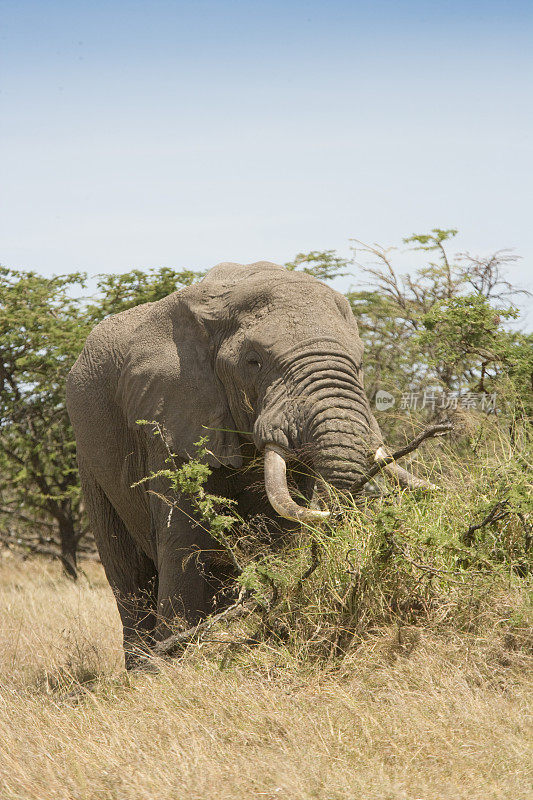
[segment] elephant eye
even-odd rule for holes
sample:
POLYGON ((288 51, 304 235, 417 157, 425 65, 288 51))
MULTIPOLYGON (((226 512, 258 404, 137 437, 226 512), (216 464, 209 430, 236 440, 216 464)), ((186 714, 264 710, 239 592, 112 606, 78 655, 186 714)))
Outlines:
POLYGON ((249 366, 258 371, 261 369, 262 365, 261 360, 257 353, 251 351, 246 357, 246 361, 249 366))

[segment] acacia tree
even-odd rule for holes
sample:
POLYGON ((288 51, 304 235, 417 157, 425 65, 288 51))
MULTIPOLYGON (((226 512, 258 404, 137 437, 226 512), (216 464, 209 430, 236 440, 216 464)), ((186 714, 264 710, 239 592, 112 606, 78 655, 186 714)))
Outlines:
POLYGON ((168 267, 162 267, 145 270, 135 269, 125 273, 117 274, 102 274, 98 276, 97 285, 97 293, 88 305, 86 310, 92 325, 109 315, 118 313, 140 304, 159 300, 173 292, 198 281, 202 278, 205 272, 186 269, 178 271, 168 267))
POLYGON ((488 391, 489 384, 484 380, 490 372, 493 378, 509 365, 505 353, 511 340, 521 338, 504 327, 506 320, 517 318, 519 314, 512 301, 521 291, 510 284, 504 277, 505 268, 519 258, 508 251, 501 250, 487 257, 479 257, 464 253, 451 256, 447 247, 458 232, 454 229, 434 229, 428 234, 415 234, 403 240, 413 250, 429 254, 429 261, 405 274, 400 274, 393 262, 395 248, 387 248, 355 242, 354 263, 362 277, 371 284, 370 290, 351 290, 347 295, 361 328, 361 334, 367 350, 367 372, 371 394, 382 384, 406 390, 419 390, 425 386, 440 387, 449 390, 472 389, 488 391))
POLYGON ((125 274, 100 276, 96 295, 89 300, 73 296, 86 288, 86 276, 81 273, 46 278, 34 272, 19 272, 1 267, 0 272, 0 518, 16 520, 31 533, 45 529, 40 542, 51 540, 58 543, 58 554, 68 574, 75 579, 78 546, 87 529, 83 516, 73 434, 65 407, 65 382, 67 374, 82 348, 86 337, 94 325, 106 316, 144 302, 156 300, 199 278, 202 274, 186 270, 180 272, 167 268, 145 272, 137 270, 125 274))
POLYGON ((527 408, 532 384, 531 336, 510 330, 504 323, 519 316, 512 300, 521 292, 504 278, 505 269, 519 257, 503 249, 485 258, 463 253, 452 255, 448 249, 458 230, 436 228, 426 234, 414 234, 402 241, 414 253, 424 253, 424 262, 403 275, 394 264, 397 248, 386 248, 353 240, 353 259, 341 258, 332 250, 299 254, 287 267, 302 270, 323 280, 348 275, 357 275, 359 283, 366 283, 366 288, 352 288, 346 294, 358 323, 365 348, 365 385, 370 398, 380 386, 391 390, 416 391, 429 387, 456 391, 462 389, 491 392, 510 379, 512 390, 527 408))
POLYGON ((350 260, 337 255, 334 250, 326 250, 324 251, 312 251, 308 253, 300 253, 296 255, 293 261, 285 264, 285 268, 291 271, 296 270, 301 271, 314 277, 320 280, 332 280, 336 278, 349 275, 350 260))
POLYGON ((54 526, 60 545, 60 556, 66 570, 74 578, 76 574, 76 549, 84 530, 80 520, 80 497, 75 459, 75 446, 64 403, 64 382, 67 373, 88 332, 88 324, 80 313, 79 302, 69 293, 84 286, 85 276, 81 273, 45 278, 33 272, 18 272, 1 267, 0 272, 0 494, 3 502, 0 512, 34 526, 54 526))

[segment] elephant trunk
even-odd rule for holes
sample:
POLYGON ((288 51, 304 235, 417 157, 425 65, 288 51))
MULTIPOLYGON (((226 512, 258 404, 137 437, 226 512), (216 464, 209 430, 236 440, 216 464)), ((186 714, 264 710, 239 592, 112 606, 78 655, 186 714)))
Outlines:
MULTIPOLYGON (((334 421, 330 420, 320 425, 313 440, 304 444, 305 460, 315 476, 338 489, 349 491, 362 480, 372 458, 368 427, 360 430, 360 425, 354 430, 355 420, 342 419, 334 421)), ((329 517, 329 512, 306 508, 299 505, 291 498, 287 484, 286 469, 286 459, 290 453, 271 442, 264 447, 264 467, 265 487, 268 499, 274 510, 284 518, 310 524, 315 524, 329 517)))
MULTIPOLYGON (((272 403, 256 422, 256 442, 264 452, 265 488, 270 503, 281 516, 291 520, 313 524, 328 517, 328 512, 305 508, 299 505, 291 498, 287 485, 285 459, 294 445, 301 447, 307 462, 311 463, 313 474, 338 489, 360 493, 371 465, 387 457, 380 429, 371 412, 359 372, 349 357, 323 352, 298 358, 288 370, 287 377, 297 390, 292 392, 288 417, 292 417, 292 423, 281 429, 276 425, 276 398, 283 394, 282 384, 272 396, 272 403), (297 431, 296 440, 290 431, 297 431)), ((431 484, 425 483, 394 463, 383 466, 386 472, 402 485, 411 488, 432 488, 431 484)))
POLYGON ((309 411, 305 426, 305 441, 309 444, 311 461, 315 473, 328 483, 340 490, 351 491, 362 481, 372 462, 373 453, 381 442, 374 434, 371 424, 372 415, 359 373, 347 370, 341 371, 337 365, 337 369, 329 373, 326 387, 320 384, 326 381, 311 386, 308 407, 309 411))
MULTIPOLYGON (((287 483, 286 470, 286 460, 284 451, 276 445, 270 444, 265 447, 264 458, 264 471, 265 487, 268 499, 275 511, 283 518, 297 522, 313 525, 323 521, 331 515, 328 511, 306 508, 296 503, 290 495, 287 483)), ((350 467, 351 461, 346 457, 345 448, 330 449, 318 459, 321 469, 321 477, 329 483, 339 488, 351 489, 360 474, 350 467)), ((434 485, 416 476, 394 463, 384 466, 385 471, 403 487, 413 489, 421 488, 434 489, 434 485)), ((373 457, 376 462, 382 461, 389 456, 384 448, 380 446, 373 457)))
POLYGON ((312 523, 327 518, 328 512, 302 508, 291 498, 287 487, 285 457, 290 455, 293 446, 315 475, 339 489, 348 490, 362 478, 371 463, 371 457, 379 442, 372 447, 373 436, 370 427, 370 409, 357 369, 351 360, 334 353, 321 358, 303 358, 293 365, 290 372, 298 391, 292 393, 287 417, 293 421, 286 426, 287 435, 279 433, 271 422, 272 416, 267 412, 258 423, 256 430, 265 444, 265 486, 269 502, 280 515, 289 519, 312 523), (317 370, 317 360, 321 366, 317 370))

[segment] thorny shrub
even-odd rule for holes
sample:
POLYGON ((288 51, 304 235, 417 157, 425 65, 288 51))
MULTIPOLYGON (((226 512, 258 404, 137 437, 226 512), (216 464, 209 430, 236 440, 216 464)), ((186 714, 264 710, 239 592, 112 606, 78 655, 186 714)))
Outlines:
MULTIPOLYGON (((532 566, 530 440, 526 427, 511 437, 495 426, 489 435, 455 443, 432 442, 424 456, 434 475, 439 473, 440 489, 434 492, 406 492, 393 487, 359 499, 331 490, 332 518, 319 527, 300 526, 276 543, 253 535, 257 521, 246 522, 237 515, 234 501, 207 493, 205 486, 211 471, 205 462, 206 440, 199 440, 195 459, 181 465, 168 448, 165 467, 142 481, 161 476, 168 480, 168 492, 160 499, 169 506, 169 518, 185 494, 198 510, 198 518, 227 552, 237 572, 232 592, 248 613, 240 616, 238 634, 234 626, 220 633, 225 618, 217 620, 217 643, 225 648, 223 660, 235 656, 242 644, 259 645, 266 642, 290 659, 320 661, 338 659, 370 633, 385 625, 421 625, 474 632, 491 620, 504 631, 514 631, 525 641, 532 620, 526 592, 531 586, 532 566)), ((166 439, 158 423, 140 421, 153 427, 153 433, 166 439)), ((203 641, 201 631, 190 642, 203 641)))

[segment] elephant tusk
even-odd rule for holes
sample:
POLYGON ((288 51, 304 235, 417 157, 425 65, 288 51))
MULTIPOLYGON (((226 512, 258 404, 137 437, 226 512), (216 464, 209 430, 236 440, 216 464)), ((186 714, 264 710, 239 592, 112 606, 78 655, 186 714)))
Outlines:
POLYGON ((374 461, 379 464, 381 463, 389 457, 389 455, 383 446, 380 446, 376 451, 374 458, 374 461))
MULTIPOLYGON (((415 476, 411 473, 394 462, 384 463, 384 470, 391 476, 397 480, 400 485, 405 488, 414 489, 422 488, 436 490, 438 487, 434 484, 415 476)), ((390 456, 382 445, 376 451, 374 458, 375 462, 379 464, 385 462, 390 456)))
POLYGON ((298 522, 310 524, 315 524, 328 518, 330 512, 310 509, 300 506, 292 499, 289 493, 286 476, 286 463, 283 451, 274 444, 267 444, 264 453, 264 473, 265 487, 268 499, 273 508, 281 517, 298 522))

